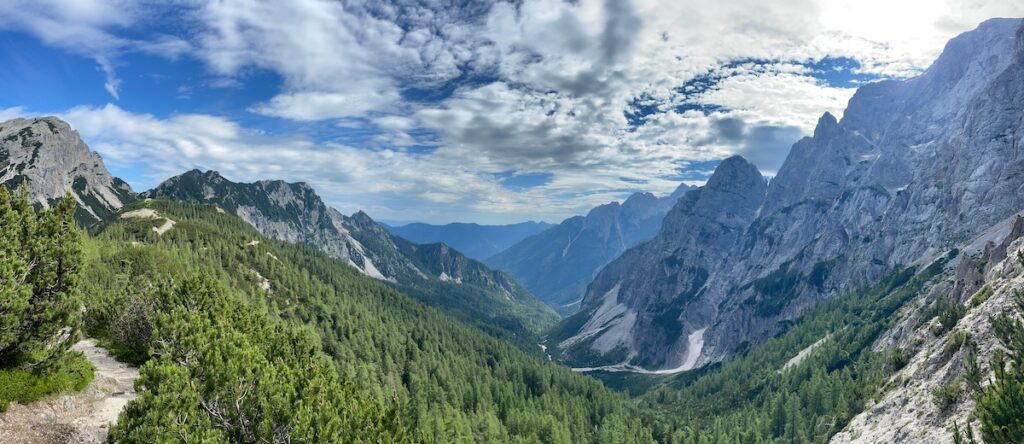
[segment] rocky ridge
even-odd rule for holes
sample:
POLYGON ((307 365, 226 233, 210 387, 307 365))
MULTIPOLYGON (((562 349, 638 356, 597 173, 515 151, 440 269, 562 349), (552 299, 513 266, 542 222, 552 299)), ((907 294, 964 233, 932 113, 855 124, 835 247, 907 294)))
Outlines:
MULTIPOLYGON (((743 344, 757 343, 776 333, 808 307, 825 297, 881 277, 885 272, 952 248, 1024 207, 1024 160, 1020 155, 1024 117, 1024 40, 1019 19, 993 19, 950 41, 937 61, 918 78, 877 82, 859 88, 840 121, 828 113, 820 119, 813 135, 796 143, 747 225, 738 216, 751 214, 747 205, 722 199, 716 213, 739 223, 733 229, 690 236, 671 231, 673 226, 687 226, 694 215, 680 209, 688 204, 684 198, 668 215, 657 237, 641 247, 646 254, 627 253, 601 271, 586 292, 581 311, 588 320, 565 321, 601 333, 569 345, 563 357, 575 364, 614 363, 621 360, 654 368, 683 368, 695 355, 694 368, 725 359, 743 344), (600 310, 610 301, 617 309, 614 317, 600 310), (658 263, 657 272, 647 270, 658 263), (700 341, 691 340, 700 331, 700 341)), ((743 193, 759 194, 754 184, 743 193)), ((587 332, 580 327, 570 337, 587 332)))
POLYGON ((310 186, 304 183, 289 183, 278 180, 267 180, 250 183, 232 182, 214 171, 193 170, 167 180, 152 190, 142 193, 144 197, 211 204, 239 217, 269 238, 306 245, 318 249, 331 256, 345 261, 368 276, 393 283, 409 294, 441 309, 450 309, 481 322, 490 320, 516 331, 523 329, 536 331, 556 321, 557 315, 509 276, 486 266, 441 243, 420 245, 395 236, 362 211, 346 216, 326 205, 310 186))
POLYGON ((1024 290, 1024 262, 1018 259, 1018 253, 1024 254, 1024 219, 1018 215, 993 227, 964 250, 958 262, 950 262, 948 272, 925 293, 903 311, 901 320, 884 334, 873 346, 873 351, 905 356, 906 364, 890 378, 888 391, 882 394, 832 439, 832 443, 952 442, 954 423, 963 428, 969 423, 974 406, 974 394, 962 380, 968 340, 976 346, 983 387, 989 383, 992 372, 989 362, 999 344, 992 331, 991 319, 1012 309, 1013 294, 1024 290), (937 318, 927 319, 937 303, 947 302, 963 306, 964 314, 952 327, 943 327, 937 318), (948 386, 959 387, 960 394, 946 405, 936 398, 935 391, 948 386))

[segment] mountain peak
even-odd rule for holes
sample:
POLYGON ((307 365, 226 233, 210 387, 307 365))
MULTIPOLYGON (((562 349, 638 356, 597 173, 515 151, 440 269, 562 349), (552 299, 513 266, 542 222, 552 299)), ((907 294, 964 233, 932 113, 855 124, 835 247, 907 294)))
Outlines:
POLYGON ((356 212, 351 216, 353 219, 365 221, 374 222, 372 218, 364 211, 363 210, 359 210, 356 212))
POLYGON ((79 203, 75 216, 80 224, 92 224, 137 198, 126 182, 112 176, 105 167, 101 158, 86 145, 68 123, 55 116, 33 118, 17 118, 0 123, 0 184, 12 188, 27 186, 32 203, 45 207, 70 192, 79 203))
POLYGON ((746 188, 757 184, 764 185, 764 178, 756 167, 740 155, 734 155, 722 161, 715 170, 709 179, 706 186, 708 189, 727 190, 741 187, 746 188))

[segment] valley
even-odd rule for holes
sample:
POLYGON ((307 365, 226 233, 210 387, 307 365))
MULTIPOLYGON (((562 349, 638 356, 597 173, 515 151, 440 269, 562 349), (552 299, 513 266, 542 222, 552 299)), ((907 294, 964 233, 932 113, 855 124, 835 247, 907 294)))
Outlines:
MULTIPOLYGON (((243 108, 265 131, 232 124, 210 136, 200 127, 224 124, 230 116, 150 113, 130 130, 133 143, 178 133, 156 130, 162 120, 197 131, 182 147, 162 141, 158 151, 185 153, 166 165, 147 169, 143 148, 106 139, 130 126, 98 122, 86 107, 50 116, 0 106, 0 427, 0 443, 197 442, 282 443, 1024 443, 1024 122, 1024 19, 992 17, 955 36, 920 69, 877 75, 880 66, 807 55, 813 61, 727 57, 667 94, 630 94, 625 112, 594 96, 585 105, 561 101, 639 74, 621 69, 620 48, 607 39, 598 50, 609 69, 583 72, 586 87, 550 81, 574 64, 498 83, 511 67, 427 79, 401 90, 404 106, 335 116, 326 129, 304 111, 281 117, 292 95, 243 108), (784 106, 813 109, 818 119, 804 129, 778 124, 782 134, 807 133, 783 147, 777 166, 767 161, 769 125, 747 128, 748 110, 699 101, 769 71, 808 79, 813 88, 844 90, 844 108, 826 111, 810 100, 784 106), (539 78, 553 83, 503 116, 543 103, 532 128, 513 141, 483 116, 487 107, 446 115, 483 84, 491 85, 487 105, 539 78), (579 121, 615 128, 614 136, 569 130, 551 146, 529 138, 579 121), (643 175, 603 156, 612 151, 649 162, 643 175), (665 129, 654 146, 626 144, 653 126, 665 129), (690 148, 689 157, 672 157, 671 137, 690 148), (518 146, 516 169, 498 161, 518 146), (381 220, 418 220, 444 221, 385 224, 381 220), (420 128, 433 118, 445 128, 420 128), (613 119, 594 110, 614 107, 613 119), (286 131, 308 129, 307 139, 286 131)), ((519 43, 456 52, 455 72, 491 60, 542 60, 551 55, 519 43)), ((582 59, 589 37, 561 41, 587 18, 564 13, 557 19, 559 31, 533 36, 535 41, 568 46, 582 59)), ((602 24, 625 33, 644 22, 618 23, 632 2, 561 6, 608 15, 602 24)), ((355 42, 391 35, 405 49, 430 46, 428 37, 398 26, 352 37, 355 42)), ((316 83, 317 77, 263 79, 255 68, 245 79, 217 78, 227 90, 254 80, 285 89, 316 83)), ((496 16, 506 6, 519 17, 538 12, 524 5, 482 6, 478 25, 516 27, 496 16)), ((379 4, 356 23, 388 22, 408 10, 379 4)), ((315 2, 306 6, 321 16, 367 6, 315 2)), ((233 46, 271 34, 226 26, 233 46)), ((304 105, 359 108, 371 98, 321 102, 302 96, 304 105)), ((471 41, 475 33, 438 25, 439 35, 471 41)), ((367 59, 391 62, 399 56, 380 45, 367 59)), ((676 37, 664 30, 647 44, 667 45, 676 37)), ((235 60, 224 55, 213 63, 226 72, 235 60)), ((128 120, 129 114, 110 104, 103 112, 128 120)), ((109 65, 107 92, 120 86, 109 65)), ((219 35, 207 34, 188 45, 204 45, 219 35)), ((419 70, 407 59, 392 71, 419 70)))

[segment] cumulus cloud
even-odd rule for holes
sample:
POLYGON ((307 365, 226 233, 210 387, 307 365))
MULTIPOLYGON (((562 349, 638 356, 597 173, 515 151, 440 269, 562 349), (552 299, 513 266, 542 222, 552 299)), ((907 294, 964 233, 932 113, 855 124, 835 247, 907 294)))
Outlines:
POLYGON ((13 107, 5 108, 0 108, 0 122, 20 117, 27 117, 31 115, 25 108, 18 106, 13 107))
POLYGON ((266 2, 251 0, 198 0, 178 4, 188 22, 179 36, 131 40, 117 32, 147 21, 144 5, 124 0, 91 3, 49 0, 60 11, 18 19, 34 8, 16 0, 0 6, 0 29, 22 29, 50 44, 94 58, 107 74, 107 89, 117 97, 116 55, 120 51, 167 52, 200 60, 216 83, 242 90, 253 70, 271 72, 280 80, 280 88, 255 100, 240 111, 301 123, 296 129, 319 123, 373 134, 358 146, 311 139, 298 130, 281 137, 267 136, 222 117, 188 113, 159 118, 110 106, 77 108, 66 113, 106 156, 131 164, 134 147, 154 161, 177 154, 173 161, 153 168, 149 182, 188 167, 206 165, 238 179, 278 177, 315 182, 341 207, 366 209, 388 217, 445 217, 479 220, 487 214, 536 215, 554 219, 636 190, 670 193, 681 178, 694 179, 714 160, 742 153, 769 175, 777 171, 793 142, 810 132, 821 113, 841 114, 857 82, 834 82, 812 66, 826 58, 854 61, 844 70, 858 78, 907 77, 926 69, 948 39, 991 16, 1018 16, 1024 13, 1024 0, 911 0, 763 1, 549 0, 438 2, 365 0, 266 2), (543 184, 511 191, 500 182, 511 174, 550 177, 543 184))
POLYGON ((132 185, 140 190, 147 189, 172 176, 193 168, 218 170, 228 178, 241 181, 269 178, 309 182, 333 205, 348 213, 363 209, 378 217, 399 217, 410 214, 412 208, 421 219, 439 221, 458 216, 469 219, 485 213, 491 222, 505 222, 537 217, 555 220, 583 211, 591 206, 615 198, 613 193, 603 193, 581 199, 560 200, 551 196, 601 182, 588 175, 570 176, 538 188, 514 191, 504 187, 490 174, 481 173, 478 165, 462 162, 443 151, 417 154, 392 150, 369 150, 333 143, 319 144, 302 137, 275 137, 245 128, 225 118, 199 114, 185 114, 163 119, 149 114, 133 113, 111 104, 100 107, 76 107, 61 114, 104 159, 113 172, 133 172, 132 185))

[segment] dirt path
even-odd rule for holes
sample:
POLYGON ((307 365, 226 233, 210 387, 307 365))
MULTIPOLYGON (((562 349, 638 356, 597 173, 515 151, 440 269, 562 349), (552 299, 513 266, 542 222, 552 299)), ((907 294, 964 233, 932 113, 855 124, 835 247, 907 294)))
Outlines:
POLYGON ((63 443, 99 443, 105 441, 110 425, 116 421, 118 415, 127 402, 137 397, 133 385, 139 374, 137 369, 117 361, 90 339, 85 339, 74 345, 72 349, 83 353, 96 367, 94 380, 81 392, 48 398, 25 405, 12 403, 6 413, 0 414, 0 443, 50 444, 63 443))

